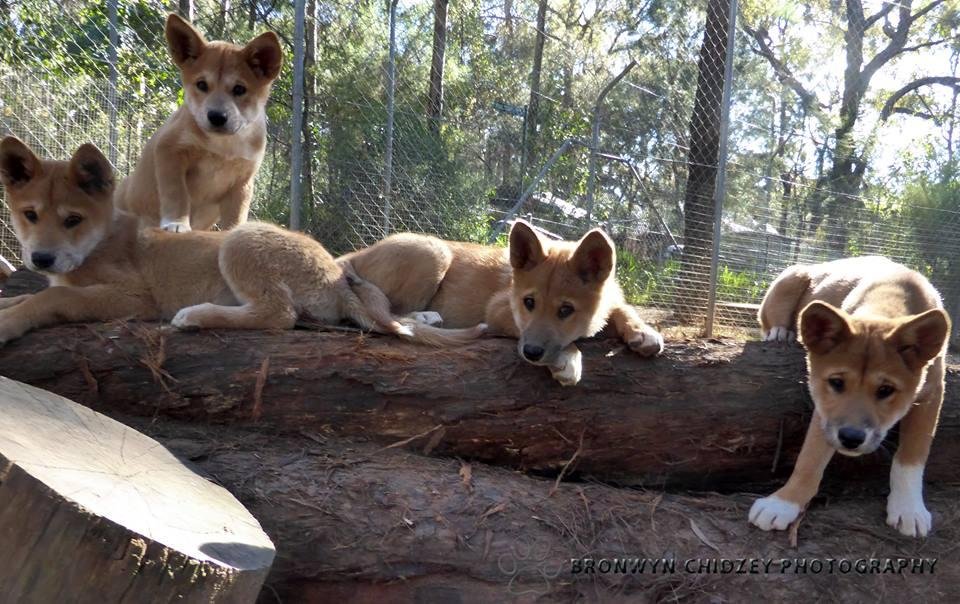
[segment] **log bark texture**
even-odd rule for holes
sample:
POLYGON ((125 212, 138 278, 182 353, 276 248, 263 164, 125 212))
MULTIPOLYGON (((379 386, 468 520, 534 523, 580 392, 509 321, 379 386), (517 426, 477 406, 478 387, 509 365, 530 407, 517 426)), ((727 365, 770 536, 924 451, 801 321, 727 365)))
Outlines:
MULTIPOLYGON (((802 351, 771 345, 713 340, 671 342, 660 359, 640 359, 611 340, 584 342, 584 381, 576 387, 559 387, 545 370, 519 360, 512 340, 486 339, 457 350, 436 350, 403 343, 394 338, 310 331, 181 333, 155 324, 129 324, 64 326, 39 330, 0 349, 0 373, 85 403, 104 413, 170 417, 197 422, 248 424, 275 432, 333 433, 371 438, 386 444, 410 438, 408 446, 427 453, 456 456, 553 476, 577 454, 566 473, 631 484, 724 490, 781 481, 798 452, 810 413, 802 351)), ((931 481, 960 479, 960 410, 956 369, 948 370, 947 397, 927 473, 931 481)), ((866 458, 833 460, 826 478, 881 477, 888 471, 892 447, 866 458)))
POLYGON ((0 601, 36 603, 59 602, 98 603, 107 602, 255 602, 276 553, 271 542, 256 521, 228 491, 201 478, 157 442, 113 420, 54 394, 0 377, 0 601))
POLYGON ((932 535, 923 541, 904 538, 885 524, 885 494, 847 488, 816 498, 796 531, 794 545, 788 533, 765 533, 747 523, 752 494, 690 496, 616 487, 589 482, 571 483, 533 477, 479 463, 435 458, 327 434, 278 438, 255 429, 195 424, 164 419, 132 418, 134 425, 189 459, 233 492, 261 522, 277 546, 278 555, 261 600, 305 603, 350 602, 709 602, 876 601, 877 594, 890 601, 946 602, 960 590, 960 510, 956 502, 956 487, 930 484, 925 497, 935 520, 932 535), (940 558, 932 573, 928 563, 922 574, 904 572, 882 574, 802 569, 779 562, 875 559, 940 558), (574 573, 570 558, 673 559, 677 569, 621 573, 574 573), (741 558, 772 561, 769 568, 719 567, 720 557, 737 566, 741 558))

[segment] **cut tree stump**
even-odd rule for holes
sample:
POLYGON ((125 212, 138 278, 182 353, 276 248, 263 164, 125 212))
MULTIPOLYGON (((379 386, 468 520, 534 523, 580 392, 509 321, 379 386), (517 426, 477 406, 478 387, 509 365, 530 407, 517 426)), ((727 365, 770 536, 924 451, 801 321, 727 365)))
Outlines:
MULTIPOLYGON (((171 417, 197 422, 249 424, 277 433, 333 431, 342 435, 372 438, 386 444, 408 439, 407 446, 427 453, 456 456, 554 476, 577 454, 567 473, 623 483, 729 491, 781 481, 798 453, 810 414, 802 350, 769 344, 708 340, 669 342, 663 357, 641 359, 610 339, 584 342, 584 380, 576 387, 560 387, 544 368, 530 366, 517 357, 515 341, 489 338, 455 350, 437 350, 401 342, 395 338, 299 330, 280 332, 180 332, 153 324, 131 324, 63 326, 36 331, 0 349, 0 373, 86 403, 103 413, 171 417)), ((931 480, 960 480, 960 398, 956 368, 950 366, 944 407, 926 476, 931 480)), ((889 469, 891 447, 870 456, 855 459, 835 458, 826 477, 883 479, 889 469)))
POLYGON ((274 557, 274 547, 258 523, 230 493, 195 474, 157 442, 109 418, 51 393, 0 377, 0 600, 19 603, 82 602, 255 602, 274 557))

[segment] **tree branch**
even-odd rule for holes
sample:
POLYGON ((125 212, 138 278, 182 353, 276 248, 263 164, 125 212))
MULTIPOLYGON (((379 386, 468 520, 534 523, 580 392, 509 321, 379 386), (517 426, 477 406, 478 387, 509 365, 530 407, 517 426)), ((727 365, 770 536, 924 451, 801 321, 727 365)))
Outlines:
POLYGON ((903 97, 913 91, 925 86, 934 85, 940 85, 952 88, 957 91, 960 91, 960 77, 950 76, 933 76, 929 77, 921 78, 909 83, 893 93, 886 101, 881 111, 880 117, 881 121, 885 121, 893 113, 908 113, 905 111, 895 110, 896 103, 903 97))

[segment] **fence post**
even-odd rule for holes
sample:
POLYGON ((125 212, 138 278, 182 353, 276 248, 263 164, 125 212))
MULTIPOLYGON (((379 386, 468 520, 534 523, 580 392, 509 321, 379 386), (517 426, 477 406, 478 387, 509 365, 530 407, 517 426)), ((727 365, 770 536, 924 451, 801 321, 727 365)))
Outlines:
POLYGON ((117 48, 119 43, 118 32, 118 13, 117 0, 108 0, 109 31, 109 47, 108 54, 109 72, 108 95, 108 108, 109 134, 108 157, 111 164, 116 168, 118 153, 118 141, 117 118, 118 112, 118 91, 117 48))
POLYGON ((395 98, 396 62, 396 11, 398 0, 387 0, 389 4, 389 47, 387 77, 387 102, 386 133, 383 184, 383 230, 385 236, 391 232, 391 206, 393 165, 393 142, 395 98))
POLYGON ((636 61, 631 60, 620 73, 611 80, 600 92, 595 103, 591 145, 589 151, 589 168, 586 207, 586 216, 587 228, 592 227, 592 220, 596 183, 597 155, 599 151, 599 144, 602 115, 602 106, 606 96, 636 65, 636 61))
POLYGON ((291 230, 298 230, 302 228, 302 173, 303 155, 302 142, 303 120, 305 41, 305 0, 295 0, 294 6, 295 12, 293 81, 291 138, 290 225, 291 230))
POLYGON ((731 95, 733 76, 733 64, 738 1, 730 0, 730 13, 728 26, 723 87, 721 105, 718 170, 715 182, 714 201, 714 214, 713 245, 704 333, 704 337, 712 337, 715 316, 722 219, 723 200, 726 193, 726 180, 728 149, 731 95))

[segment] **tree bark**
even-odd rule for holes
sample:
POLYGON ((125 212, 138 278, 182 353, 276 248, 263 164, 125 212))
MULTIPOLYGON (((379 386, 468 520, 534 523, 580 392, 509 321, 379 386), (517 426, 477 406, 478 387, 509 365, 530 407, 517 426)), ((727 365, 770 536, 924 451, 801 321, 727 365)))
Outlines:
MULTIPOLYGON (((545 369, 520 361, 513 340, 488 338, 456 350, 434 350, 386 337, 306 331, 182 333, 151 324, 64 326, 39 330, 6 345, 0 353, 0 373, 86 403, 105 413, 171 417, 197 422, 252 424, 272 432, 322 431, 392 442, 409 438, 412 447, 539 473, 556 474, 580 448, 571 473, 633 484, 725 490, 747 484, 771 485, 787 475, 801 444, 810 413, 802 351, 754 342, 742 344, 712 340, 669 343, 664 357, 643 360, 611 340, 583 341, 584 379, 577 387, 560 387, 545 369)), ((927 473, 932 480, 958 480, 960 451, 960 381, 951 369, 940 429, 927 473)), ((881 453, 861 460, 838 459, 834 465, 855 465, 858 476, 879 476, 889 471, 889 459, 881 453)))
POLYGON ((959 588, 960 572, 954 562, 958 530, 949 519, 955 515, 956 489, 932 482, 925 490, 927 504, 934 514, 934 530, 914 555, 903 550, 912 546, 883 524, 887 480, 879 480, 867 489, 828 486, 813 503, 798 530, 795 547, 784 533, 764 533, 746 522, 753 495, 681 495, 615 487, 595 483, 546 480, 472 462, 439 459, 314 432, 280 438, 257 427, 208 426, 141 417, 134 424, 229 488, 262 523, 279 551, 262 601, 305 602, 419 602, 660 601, 689 595, 698 601, 860 601, 865 593, 883 593, 892 601, 938 601, 959 588), (824 558, 826 554, 852 558, 920 556, 941 559, 934 573, 912 576, 816 574, 775 567, 767 574, 712 574, 684 571, 685 559, 747 558, 796 559, 824 558), (572 573, 571 557, 636 559, 644 557, 675 560, 677 572, 572 573))
POLYGON ((444 82, 444 65, 446 45, 448 0, 434 0, 434 18, 432 56, 431 68, 428 85, 427 111, 428 115, 428 128, 435 134, 439 134, 443 110, 444 82))
POLYGON ((63 398, 5 378, 0 378, 0 536, 0 593, 5 601, 20 602, 254 602, 274 559, 274 547, 255 519, 224 489, 201 478, 157 442, 117 422, 63 398))
POLYGON ((713 246, 713 226, 715 215, 714 195, 719 156, 720 128, 729 18, 729 0, 709 0, 707 4, 706 24, 698 62, 698 79, 694 106, 689 129, 688 173, 684 202, 684 247, 680 269, 688 285, 697 290, 685 296, 682 310, 687 313, 692 305, 705 313, 709 283, 710 262, 713 246))
POLYGON ((536 165, 537 138, 541 89, 542 64, 546 33, 546 18, 548 7, 548 0, 539 0, 536 27, 533 62, 530 80, 530 94, 527 112, 527 127, 526 148, 521 151, 526 154, 526 165, 536 165))

